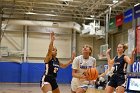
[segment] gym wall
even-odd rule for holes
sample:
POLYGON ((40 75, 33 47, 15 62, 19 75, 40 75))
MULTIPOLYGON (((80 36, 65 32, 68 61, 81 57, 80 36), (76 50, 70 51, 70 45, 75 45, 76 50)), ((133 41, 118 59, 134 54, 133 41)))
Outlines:
MULTIPOLYGON (((58 51, 58 58, 59 58, 61 62, 65 63, 71 57, 72 45, 72 29, 52 28, 43 27, 37 26, 30 26, 26 28, 25 26, 15 25, 8 25, 5 31, 4 36, 2 40, 1 46, 5 46, 8 47, 8 56, 3 57, 1 60, 0 64, 1 68, 0 71, 1 75, 0 82, 39 82, 42 74, 43 74, 44 66, 43 60, 46 55, 48 47, 48 45, 50 41, 49 36, 49 32, 46 31, 54 31, 56 34, 55 46, 57 47, 58 51), (28 31, 27 52, 27 62, 23 62, 23 54, 16 51, 22 51, 24 47, 24 39, 25 27, 28 31), (6 73, 10 73, 7 76, 6 73), (13 73, 11 72, 13 69, 13 73)), ((82 47, 84 44, 88 44, 92 46, 93 46, 93 51, 92 56, 96 58, 97 60, 97 66, 100 65, 107 64, 106 60, 99 60, 98 58, 100 44, 101 45, 105 44, 105 39, 97 39, 94 37, 81 37, 79 33, 77 33, 76 36, 76 52, 78 56, 79 54, 80 56, 82 47)), ((109 46, 110 48, 111 46, 113 55, 111 56, 116 56, 116 48, 118 43, 127 43, 128 41, 128 32, 127 32, 129 28, 133 28, 131 23, 129 24, 125 24, 121 30, 114 34, 109 34, 109 46)), ((72 77, 71 74, 71 68, 70 66, 64 70, 60 69, 58 76, 59 83, 70 83, 72 77), (63 78, 64 76, 68 77, 64 79, 63 78)))
MULTIPOLYGON (((23 63, 19 64, 21 63, 11 62, 0 62, 0 82, 11 83, 39 83, 43 74, 45 69, 45 65, 42 63, 23 63)), ((58 74, 57 79, 58 83, 70 83, 71 81, 72 76, 71 75, 71 65, 69 66, 68 67, 64 69, 60 68, 58 74)))

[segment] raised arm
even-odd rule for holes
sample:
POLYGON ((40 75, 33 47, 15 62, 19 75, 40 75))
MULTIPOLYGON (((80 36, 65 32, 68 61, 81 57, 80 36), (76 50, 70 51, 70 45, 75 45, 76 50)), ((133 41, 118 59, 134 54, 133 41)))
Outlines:
POLYGON ((98 76, 99 77, 103 77, 108 73, 109 69, 108 69, 103 73, 98 76))
POLYGON ((53 44, 53 43, 55 39, 54 32, 51 32, 50 35, 50 42, 48 52, 44 60, 45 63, 47 63, 51 60, 52 56, 53 44))
POLYGON ((72 54, 72 58, 65 64, 61 63, 59 63, 61 68, 65 68, 70 65, 73 61, 76 55, 74 51, 72 54))
POLYGON ((136 48, 132 51, 131 56, 131 58, 130 58, 127 56, 124 57, 124 60, 129 64, 133 64, 134 63, 135 57, 136 48))
POLYGON ((114 59, 111 60, 110 55, 111 48, 109 48, 106 52, 107 62, 108 60, 108 65, 112 65, 114 63, 114 59))

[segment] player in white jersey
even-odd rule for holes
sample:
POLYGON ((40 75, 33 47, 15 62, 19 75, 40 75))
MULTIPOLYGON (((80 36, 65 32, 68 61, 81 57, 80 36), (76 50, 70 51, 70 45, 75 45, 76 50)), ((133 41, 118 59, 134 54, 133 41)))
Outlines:
POLYGON ((82 49, 82 55, 75 57, 74 61, 73 59, 72 68, 72 75, 73 77, 71 83, 71 87, 72 93, 84 93, 87 89, 87 84, 89 84, 89 81, 87 81, 85 75, 83 74, 87 68, 91 68, 96 67, 96 59, 91 56, 92 50, 92 48, 88 45, 84 45, 82 49))

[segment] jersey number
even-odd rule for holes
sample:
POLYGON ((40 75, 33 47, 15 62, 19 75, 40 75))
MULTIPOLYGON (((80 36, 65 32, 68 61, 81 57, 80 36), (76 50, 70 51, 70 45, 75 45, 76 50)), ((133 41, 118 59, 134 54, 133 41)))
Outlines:
POLYGON ((115 71, 117 71, 118 67, 118 65, 115 65, 115 71))
POLYGON ((57 67, 54 67, 54 73, 57 73, 58 69, 57 67))

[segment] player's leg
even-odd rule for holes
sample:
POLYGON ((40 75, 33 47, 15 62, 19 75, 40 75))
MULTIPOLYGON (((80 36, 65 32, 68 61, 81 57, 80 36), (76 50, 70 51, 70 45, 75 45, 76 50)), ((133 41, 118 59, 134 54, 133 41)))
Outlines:
POLYGON ((51 85, 47 82, 43 82, 41 89, 43 92, 44 93, 48 93, 48 91, 52 91, 52 89, 51 85))
POLYGON ((124 93, 125 92, 125 88, 122 86, 118 86, 116 89, 116 93, 124 93))
POLYGON ((53 93, 60 93, 59 87, 57 87, 57 88, 53 90, 53 93))
POLYGON ((77 87, 76 93, 85 93, 86 91, 86 90, 80 87, 78 89, 77 87))
POLYGON ((113 93, 114 89, 114 87, 108 86, 106 86, 105 90, 106 92, 104 93, 113 93))

